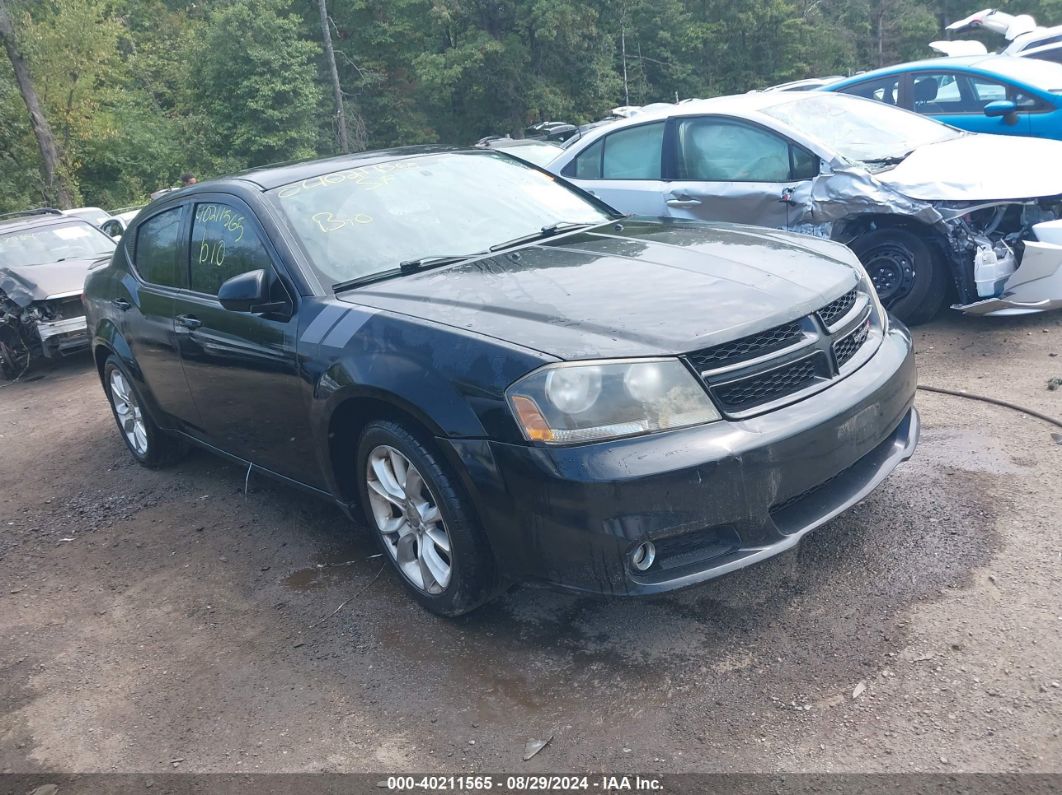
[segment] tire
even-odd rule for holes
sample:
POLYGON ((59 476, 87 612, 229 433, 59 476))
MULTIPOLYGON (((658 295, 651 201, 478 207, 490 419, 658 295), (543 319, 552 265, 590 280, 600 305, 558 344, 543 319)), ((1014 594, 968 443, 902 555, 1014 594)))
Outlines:
POLYGON ((916 325, 930 321, 941 311, 948 297, 948 286, 946 266, 924 239, 904 229, 878 229, 860 237, 851 243, 851 248, 866 268, 886 309, 906 325, 916 325))
POLYGON ((372 421, 361 434, 356 451, 358 490, 367 523, 406 588, 421 605, 437 615, 452 617, 468 613, 495 595, 497 585, 492 555, 467 497, 446 464, 411 431, 395 421, 372 421))
POLYGON ((144 402, 141 394, 132 379, 116 357, 112 354, 105 362, 103 372, 104 388, 122 439, 133 456, 142 466, 154 469, 171 465, 181 459, 187 452, 187 445, 180 439, 170 435, 158 427, 148 413, 143 410, 144 402))

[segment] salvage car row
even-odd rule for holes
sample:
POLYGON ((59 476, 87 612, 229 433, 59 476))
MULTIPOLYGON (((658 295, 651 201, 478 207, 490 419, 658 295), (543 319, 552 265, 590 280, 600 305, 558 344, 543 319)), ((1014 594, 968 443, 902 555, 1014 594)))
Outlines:
POLYGON ((84 300, 88 340, 121 436, 136 461, 151 467, 171 464, 193 444, 330 500, 351 516, 363 515, 412 596, 439 615, 461 615, 520 581, 613 595, 651 594, 693 585, 777 554, 866 495, 915 450, 919 435, 913 344, 901 320, 926 321, 952 296, 965 311, 1006 314, 1062 306, 1058 142, 977 136, 875 101, 831 93, 767 93, 667 105, 579 133, 544 170, 505 153, 506 145, 468 150, 405 148, 260 169, 164 194, 136 216, 113 252, 88 266, 84 300))

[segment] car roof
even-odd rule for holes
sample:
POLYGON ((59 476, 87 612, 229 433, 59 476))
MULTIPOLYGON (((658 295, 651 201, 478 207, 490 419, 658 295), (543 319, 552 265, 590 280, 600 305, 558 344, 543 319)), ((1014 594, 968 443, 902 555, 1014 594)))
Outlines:
POLYGON ((847 85, 907 71, 935 70, 952 68, 973 70, 1028 84, 1030 86, 1049 91, 1062 89, 1062 64, 1011 55, 990 54, 931 58, 885 67, 848 78, 836 85, 847 85))
MULTIPOLYGON (((790 102, 804 101, 811 96, 819 97, 828 96, 818 92, 796 92, 761 91, 744 94, 722 96, 704 99, 689 99, 677 104, 671 104, 624 119, 614 121, 605 128, 608 132, 677 116, 708 114, 741 115, 757 113, 771 107, 790 102)), ((585 133, 580 141, 596 137, 597 129, 585 133)))
POLYGON ((525 146, 545 146, 558 149, 563 149, 558 142, 538 139, 521 139, 499 138, 487 142, 486 146, 490 148, 513 148, 525 146))
POLYGON ((449 152, 474 152, 478 150, 467 148, 463 149, 434 145, 424 146, 410 146, 340 155, 335 157, 295 162, 255 168, 218 180, 208 180, 170 194, 167 198, 180 194, 184 195, 200 192, 207 192, 222 182, 237 180, 253 184, 263 190, 268 190, 292 183, 347 169, 363 167, 412 157, 449 152))
POLYGON ((64 224, 79 223, 93 226, 90 222, 77 216, 62 215, 58 210, 52 211, 44 210, 33 214, 22 214, 4 218, 0 216, 0 234, 5 234, 15 231, 64 224))

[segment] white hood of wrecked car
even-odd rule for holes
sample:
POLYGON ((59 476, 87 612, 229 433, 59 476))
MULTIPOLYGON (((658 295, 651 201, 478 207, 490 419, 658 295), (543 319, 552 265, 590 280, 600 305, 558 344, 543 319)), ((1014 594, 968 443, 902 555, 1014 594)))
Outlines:
POLYGON ((1062 142, 1037 138, 980 134, 969 134, 951 140, 920 147, 896 167, 874 174, 876 180, 911 198, 929 201, 983 201, 1037 198, 1062 195, 1062 142))

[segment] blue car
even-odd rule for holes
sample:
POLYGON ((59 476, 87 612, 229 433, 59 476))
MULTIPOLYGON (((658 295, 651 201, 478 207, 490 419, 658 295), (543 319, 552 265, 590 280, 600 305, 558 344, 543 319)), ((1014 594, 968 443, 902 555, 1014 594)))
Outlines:
POLYGON ((847 93, 876 100, 927 115, 961 129, 982 133, 1032 136, 1062 140, 1062 64, 1004 55, 982 55, 976 56, 938 58, 887 67, 828 84, 819 90, 847 93))

